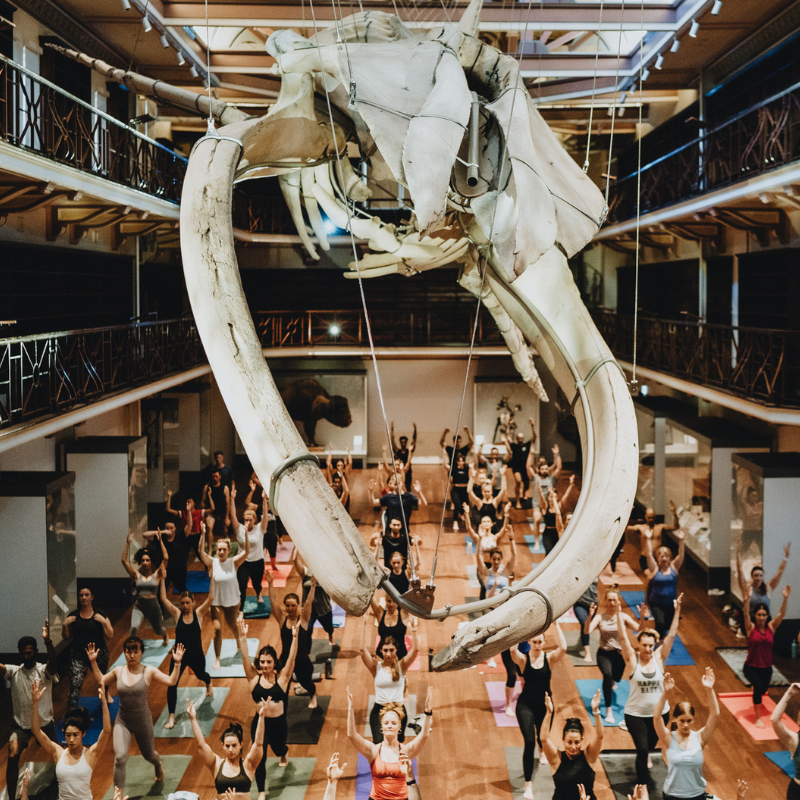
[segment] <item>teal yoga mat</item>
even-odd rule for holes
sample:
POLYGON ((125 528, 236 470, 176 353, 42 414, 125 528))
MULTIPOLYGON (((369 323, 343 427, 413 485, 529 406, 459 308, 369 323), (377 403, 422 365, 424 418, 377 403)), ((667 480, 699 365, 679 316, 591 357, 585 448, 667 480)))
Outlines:
MULTIPOLYGON (((620 722, 624 720, 624 706, 629 696, 629 684, 627 680, 621 680, 612 696, 612 709, 615 722, 612 724, 605 721, 606 711, 605 704, 601 696, 600 711, 604 719, 604 727, 618 727, 620 722)), ((591 719, 591 701, 596 691, 602 688, 602 679, 582 679, 575 681, 582 701, 591 719)))
POLYGON ((271 605, 268 597, 263 597, 261 603, 258 603, 256 597, 252 596, 245 597, 244 610, 244 617, 247 619, 266 619, 270 617, 271 613, 271 605))
MULTIPOLYGON (((148 666, 152 666, 158 669, 167 657, 171 655, 171 651, 175 644, 174 639, 169 639, 169 644, 164 647, 162 639, 144 639, 144 653, 140 663, 148 666)), ((123 652, 111 666, 110 669, 117 667, 125 666, 127 663, 123 652)))
MULTIPOLYGON (((206 656, 206 669, 212 678, 246 677, 242 663, 242 657, 237 648, 235 639, 223 639, 221 647, 220 670, 213 670, 215 657, 213 641, 209 647, 206 656)), ((248 652, 251 658, 254 658, 259 646, 259 640, 255 638, 248 638, 248 652)))
POLYGON ((187 699, 191 700, 195 706, 198 721, 205 737, 209 737, 215 722, 229 691, 228 687, 216 687, 212 685, 213 697, 206 697, 206 690, 204 686, 196 687, 179 687, 177 691, 176 717, 175 726, 167 731, 164 727, 168 720, 168 710, 165 706, 154 725, 156 738, 194 738, 192 727, 187 712, 187 699))
MULTIPOLYGON (((129 797, 129 800, 140 800, 140 798, 167 798, 169 794, 175 792, 193 756, 183 755, 162 755, 161 759, 164 772, 164 781, 156 783, 154 777, 154 767, 141 756, 131 756, 127 761, 126 777, 123 795, 129 797)), ((104 795, 102 800, 113 800, 114 789, 112 785, 104 795)))

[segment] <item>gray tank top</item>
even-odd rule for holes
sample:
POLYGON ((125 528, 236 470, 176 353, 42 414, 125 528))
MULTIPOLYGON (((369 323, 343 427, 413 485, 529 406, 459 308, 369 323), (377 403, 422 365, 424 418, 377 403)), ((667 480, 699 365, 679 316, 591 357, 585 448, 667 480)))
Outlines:
POLYGON ((140 724, 142 719, 153 719, 147 702, 148 688, 145 679, 145 672, 144 668, 139 679, 133 686, 129 686, 122 680, 122 676, 126 671, 129 676, 131 675, 126 666, 121 672, 120 677, 117 681, 117 692, 120 700, 118 716, 127 726, 140 724))
POLYGON ((157 596, 159 581, 155 573, 146 578, 139 573, 139 576, 136 582, 136 592, 137 596, 148 595, 157 596))
POLYGON ((598 627, 600 635, 599 648, 607 651, 612 650, 621 650, 617 620, 616 616, 612 616, 602 613, 598 627))

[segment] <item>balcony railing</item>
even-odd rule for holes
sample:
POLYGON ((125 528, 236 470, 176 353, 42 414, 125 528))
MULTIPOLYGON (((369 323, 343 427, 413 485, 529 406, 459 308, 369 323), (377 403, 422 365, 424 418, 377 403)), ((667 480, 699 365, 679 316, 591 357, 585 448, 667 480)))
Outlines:
POLYGON ((206 359, 193 320, 183 319, 40 335, 0 340, 0 429, 42 417, 63 413, 74 407, 95 401, 114 393, 146 384, 204 363, 206 359))
MULTIPOLYGON (((661 319, 640 316, 638 321, 637 344, 637 364, 661 372, 701 385, 711 387, 760 403, 782 407, 800 407, 800 331, 770 330, 661 319)), ((593 316, 601 332, 616 358, 630 362, 633 355, 633 316, 607 311, 596 311, 593 316)))
POLYGON ((186 159, 12 61, 0 56, 0 139, 55 161, 174 203, 179 201, 187 163, 186 159))
MULTIPOLYGON (((641 167, 641 210, 642 214, 727 186, 800 159, 800 86, 795 86, 744 112, 680 148, 641 167)), ((636 172, 621 178, 613 188, 608 217, 610 223, 623 222, 636 217, 637 191, 637 176, 636 172)))

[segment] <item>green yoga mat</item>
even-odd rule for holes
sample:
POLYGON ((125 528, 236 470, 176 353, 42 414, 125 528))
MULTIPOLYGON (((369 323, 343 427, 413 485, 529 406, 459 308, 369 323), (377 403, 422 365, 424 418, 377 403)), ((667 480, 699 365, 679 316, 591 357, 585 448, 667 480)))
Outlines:
POLYGON ((168 710, 165 706, 154 725, 156 738, 194 738, 191 723, 186 710, 186 702, 188 698, 194 703, 198 721, 205 737, 209 737, 215 722, 229 691, 227 687, 212 687, 213 697, 206 697, 206 688, 202 687, 177 688, 177 698, 175 726, 167 731, 164 727, 168 720, 168 710))
MULTIPOLYGON (((614 791, 616 800, 626 800, 629 794, 632 794, 634 785, 637 783, 635 769, 635 751, 609 751, 601 753, 600 760, 605 770, 609 783, 614 791)), ((652 752, 651 756, 653 763, 653 767, 650 771, 651 780, 648 785, 649 795, 649 800, 662 800, 662 788, 667 775, 667 770, 660 752, 652 752)))
POLYGON ((317 707, 313 709, 308 708, 309 697, 305 696, 296 696, 292 695, 288 696, 287 713, 288 731, 287 744, 301 744, 314 745, 318 743, 331 699, 330 696, 321 696, 317 694, 317 707))
MULTIPOLYGON (((214 652, 213 640, 206 653, 206 669, 212 678, 221 678, 246 677, 242 663, 242 654, 238 651, 235 639, 223 639, 221 645, 220 670, 214 670, 215 653, 214 652)), ((259 640, 255 638, 248 638, 248 652, 252 660, 255 656, 259 646, 259 640)))
MULTIPOLYGON (((513 797, 517 800, 522 797, 524 790, 524 778, 522 766, 523 747, 505 747, 504 751, 513 797)), ((538 747, 537 749, 534 764, 534 771, 532 777, 532 785, 535 798, 552 798, 555 787, 549 765, 543 765, 538 763, 538 747)))
MULTIPOLYGON (((161 759, 164 772, 164 778, 162 782, 156 783, 154 777, 154 767, 141 756, 131 756, 127 763, 126 777, 123 795, 132 800, 138 800, 142 798, 167 798, 169 794, 175 792, 193 757, 186 755, 162 755, 161 759)), ((113 800, 114 789, 112 785, 104 795, 102 800, 113 800)))
MULTIPOLYGON (((316 762, 316 758, 293 758, 290 752, 288 765, 282 769, 279 765, 279 759, 271 757, 266 760, 266 776, 269 798, 280 798, 280 800, 304 800, 316 762)), ((257 788, 254 780, 251 791, 251 798, 257 798, 257 788)))
POLYGON ((599 631, 595 630, 590 635, 590 650, 592 657, 591 663, 584 660, 584 659, 579 630, 564 631, 567 647, 566 652, 573 666, 580 667, 597 667, 596 654, 599 644, 599 631))
MULTIPOLYGON (((160 668, 165 659, 171 655, 172 648, 175 646, 175 640, 170 638, 168 646, 164 646, 162 639, 144 639, 144 653, 140 663, 148 666, 152 666, 157 669, 160 668)), ((110 667, 110 669, 117 667, 125 666, 127 662, 123 652, 110 667)))

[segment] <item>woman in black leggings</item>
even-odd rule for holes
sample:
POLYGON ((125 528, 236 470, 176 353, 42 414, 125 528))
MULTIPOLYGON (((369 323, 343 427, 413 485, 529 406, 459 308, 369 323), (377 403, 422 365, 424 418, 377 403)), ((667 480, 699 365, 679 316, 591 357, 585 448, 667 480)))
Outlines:
MULTIPOLYGON (((459 519, 463 519, 462 512, 463 506, 468 503, 469 497, 468 487, 470 475, 464 455, 458 455, 452 469, 450 476, 450 489, 449 493, 453 508, 453 530, 459 531, 459 519)), ((449 466, 445 461, 445 468, 449 466)))
MULTIPOLYGON (((600 641, 597 653, 597 664, 603 676, 603 696, 606 707, 605 721, 610 724, 615 724, 612 707, 613 692, 625 669, 625 662, 620 641, 620 634, 625 635, 625 631, 620 632, 617 617, 621 601, 617 589, 610 589, 605 593, 605 611, 595 616, 596 605, 590 606, 590 616, 584 624, 584 632, 588 635, 598 628, 600 633, 600 641)), ((623 625, 639 631, 639 623, 627 614, 620 613, 623 625)))
POLYGON ((550 688, 551 670, 550 663, 560 658, 566 649, 566 640, 557 621, 555 625, 559 643, 557 648, 548 654, 544 652, 545 637, 543 633, 529 639, 530 651, 526 654, 520 653, 517 647, 510 651, 511 658, 523 677, 524 687, 516 702, 516 715, 524 741, 523 757, 522 761, 525 784, 523 798, 533 800, 532 780, 535 746, 538 742, 540 750, 540 764, 547 764, 547 759, 542 748, 541 735, 542 726, 547 713, 545 697, 552 696, 550 688))

